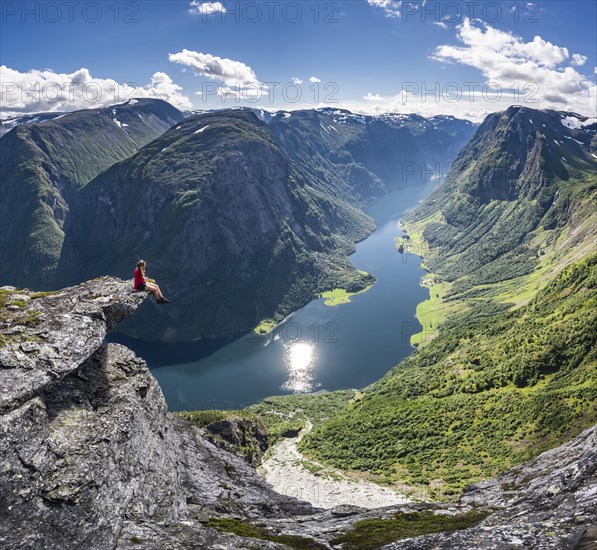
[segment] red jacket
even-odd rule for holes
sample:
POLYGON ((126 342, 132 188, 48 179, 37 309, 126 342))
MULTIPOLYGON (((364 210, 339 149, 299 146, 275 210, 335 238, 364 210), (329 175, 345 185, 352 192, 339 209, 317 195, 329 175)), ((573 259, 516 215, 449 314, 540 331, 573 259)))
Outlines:
POLYGON ((134 289, 138 289, 139 285, 143 285, 146 284, 146 279, 142 276, 141 271, 139 268, 135 268, 134 273, 134 289))

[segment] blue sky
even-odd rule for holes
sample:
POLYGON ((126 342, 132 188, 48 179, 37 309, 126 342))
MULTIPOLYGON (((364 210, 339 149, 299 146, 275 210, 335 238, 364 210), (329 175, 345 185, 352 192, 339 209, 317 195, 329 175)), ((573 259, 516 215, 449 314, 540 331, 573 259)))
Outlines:
POLYGON ((597 1, 486 2, 400 2, 396 0, 302 1, 150 1, 132 2, 2 2, 0 45, 3 114, 92 107, 125 98, 134 91, 122 85, 132 82, 136 96, 163 97, 181 108, 205 109, 239 105, 261 106, 271 110, 318 106, 339 106, 362 112, 419 112, 423 114, 445 113, 477 119, 508 104, 529 102, 529 106, 574 110, 595 117, 595 67, 597 63, 597 1), (69 79, 79 86, 96 86, 102 94, 72 92, 66 93, 69 79), (301 101, 291 100, 300 91, 301 101))

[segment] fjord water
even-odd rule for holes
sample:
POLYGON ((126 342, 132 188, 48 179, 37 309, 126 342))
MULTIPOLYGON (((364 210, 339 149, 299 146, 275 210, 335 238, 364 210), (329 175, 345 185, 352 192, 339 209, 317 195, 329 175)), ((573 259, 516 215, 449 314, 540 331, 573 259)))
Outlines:
POLYGON ((402 234, 398 221, 434 188, 434 183, 421 184, 389 193, 369 206, 366 211, 376 222, 377 228, 368 238, 359 244, 351 259, 358 269, 373 273, 377 282, 366 292, 352 297, 350 303, 332 307, 324 305, 324 299, 315 300, 291 315, 268 335, 250 334, 233 342, 199 342, 170 344, 143 342, 115 333, 110 339, 127 345, 146 361, 163 390, 170 410, 231 409, 241 408, 272 395, 300 393, 363 387, 375 381, 413 351, 408 337, 421 329, 415 315, 417 304, 427 299, 427 291, 419 285, 424 274, 417 256, 398 253, 393 238, 402 234))

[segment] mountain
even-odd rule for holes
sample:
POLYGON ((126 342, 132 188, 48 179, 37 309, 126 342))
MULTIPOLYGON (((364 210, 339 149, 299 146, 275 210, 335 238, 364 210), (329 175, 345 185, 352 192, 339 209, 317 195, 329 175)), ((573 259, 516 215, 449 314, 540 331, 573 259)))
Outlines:
POLYGON ((248 450, 268 445, 257 417, 246 412, 169 414, 163 394, 144 361, 125 346, 104 343, 106 332, 135 311, 146 295, 131 293, 129 282, 106 277, 55 292, 39 293, 0 288, 0 458, 3 466, 0 472, 0 547, 9 549, 82 548, 93 550, 117 549, 208 548, 314 549, 341 548, 352 550, 397 549, 496 547, 519 547, 521 539, 534 548, 565 548, 581 540, 579 548, 593 544, 596 500, 595 488, 597 429, 587 429, 575 439, 493 479, 467 487, 458 503, 419 502, 374 509, 342 505, 325 510, 274 491, 245 459, 248 450))
MULTIPOLYGON (((406 218, 407 225, 436 216, 440 211, 442 219, 426 224, 424 237, 432 249, 450 249, 451 257, 436 254, 441 269, 451 279, 466 271, 470 275, 482 264, 486 266, 505 254, 510 254, 524 244, 537 249, 540 245, 533 243, 534 231, 541 227, 548 231, 566 227, 571 221, 569 214, 582 207, 581 203, 592 195, 596 181, 597 157, 593 151, 597 149, 596 124, 571 129, 563 123, 569 118, 569 113, 512 107, 505 112, 490 115, 455 160, 448 181, 406 218), (469 261, 462 262, 459 253, 468 250, 469 261)), ((431 265, 435 265, 436 259, 430 258, 431 265)))
POLYGON ((125 103, 108 108, 77 111, 43 121, 17 125, 0 139, 0 156, 2 163, 2 174, 0 186, 0 230, 3 260, 0 264, 0 283, 11 283, 43 289, 51 287, 53 274, 60 256, 63 240, 63 223, 79 189, 113 163, 130 155, 184 117, 182 113, 164 101, 147 99, 131 99, 125 103))
POLYGON ((471 134, 475 125, 445 116, 428 120, 414 115, 363 116, 332 109, 269 113, 254 108, 182 113, 156 100, 135 100, 101 111, 80 111, 41 123, 20 124, 3 137, 0 145, 11 169, 3 185, 3 236, 13 261, 3 264, 0 280, 43 289, 60 287, 107 273, 128 277, 138 256, 150 258, 150 272, 179 303, 159 312, 148 330, 125 327, 140 336, 172 340, 213 337, 221 331, 241 334, 265 319, 281 319, 325 290, 336 287, 357 291, 372 283, 371 276, 357 272, 346 257, 374 226, 361 210, 370 200, 395 187, 426 182, 441 163, 448 161, 471 134))
POLYGON ((593 251, 595 234, 595 191, 597 183, 597 123, 571 113, 511 107, 507 111, 490 115, 456 159, 445 184, 406 217, 405 226, 411 235, 414 248, 418 248, 431 272, 429 282, 434 285, 431 302, 426 307, 433 310, 428 316, 422 307, 422 324, 438 323, 459 306, 470 301, 489 300, 504 304, 525 304, 565 266, 593 251))
POLYGON ((175 303, 158 311, 150 326, 130 330, 146 337, 172 340, 216 337, 224 330, 240 334, 253 329, 263 318, 282 317, 312 299, 318 292, 338 286, 356 291, 371 283, 371 277, 358 272, 345 256, 372 230, 372 222, 360 210, 314 185, 280 148, 267 124, 248 110, 229 110, 190 116, 127 159, 112 166, 79 191, 76 204, 65 224, 66 239, 57 276, 68 284, 107 273, 130 278, 137 257, 149 259, 149 274, 161 282, 175 303), (95 258, 88 258, 79 243, 100 243, 95 258))
MULTIPOLYGON (((419 346, 416 352, 325 420, 313 413, 314 430, 303 438, 302 451, 315 460, 387 483, 405 484, 432 497, 455 498, 466 484, 491 476, 568 440, 597 421, 593 404, 597 398, 597 307, 597 257, 594 245, 597 236, 595 134, 595 123, 573 114, 514 107, 488 117, 456 159, 445 182, 405 218, 404 254, 421 254, 429 272, 422 282, 430 291, 430 299, 417 310, 425 330, 412 341, 419 346)), ((278 413, 276 431, 283 431, 279 419, 287 417, 274 401, 267 401, 267 419, 278 413)), ((296 430, 296 425, 302 397, 293 395, 295 412, 287 422, 296 430)))
POLYGON ((354 114, 347 110, 325 108, 316 110, 280 111, 274 114, 269 123, 271 130, 291 159, 301 165, 311 178, 320 180, 326 191, 342 197, 357 204, 364 205, 372 198, 381 196, 389 190, 428 181, 436 173, 441 173, 471 136, 475 127, 471 122, 448 117, 436 117, 428 119, 415 115, 389 115, 371 116, 354 114))
POLYGON ((7 117, 0 119, 0 137, 1 137, 15 127, 22 124, 28 124, 47 121, 62 117, 68 113, 61 112, 50 112, 48 113, 39 113, 28 115, 20 115, 7 117))

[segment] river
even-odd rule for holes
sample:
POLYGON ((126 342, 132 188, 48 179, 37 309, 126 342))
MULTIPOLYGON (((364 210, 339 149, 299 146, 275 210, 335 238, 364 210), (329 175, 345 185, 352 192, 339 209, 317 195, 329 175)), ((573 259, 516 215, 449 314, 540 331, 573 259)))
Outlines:
POLYGON ((435 184, 429 183, 391 192, 369 205, 366 211, 376 222, 377 228, 369 237, 358 245, 351 259, 358 269, 372 273, 377 281, 367 292, 353 296, 350 303, 332 307, 324 305, 324 299, 314 300, 290 316, 268 335, 251 334, 226 345, 216 342, 199 342, 170 344, 146 342, 129 338, 115 331, 109 339, 127 345, 146 361, 162 388, 170 410, 237 409, 258 402, 267 396, 364 387, 378 379, 413 351, 408 337, 421 328, 415 315, 417 305, 428 297, 428 292, 420 286, 420 279, 424 274, 418 257, 399 253, 395 247, 394 238, 403 234, 398 221, 434 188, 435 184))

